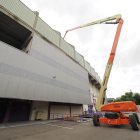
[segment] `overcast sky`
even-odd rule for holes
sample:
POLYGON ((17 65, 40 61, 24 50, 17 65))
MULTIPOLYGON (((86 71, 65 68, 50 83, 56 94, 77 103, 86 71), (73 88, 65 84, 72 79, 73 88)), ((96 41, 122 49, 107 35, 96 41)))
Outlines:
MULTIPOLYGON (((110 77, 108 85, 107 93, 107 97, 118 97, 126 92, 131 91, 140 93, 140 19, 139 15, 140 11, 140 4, 139 0, 20 0, 25 4, 34 11, 38 11, 41 18, 54 29, 61 32, 62 37, 66 30, 76 26, 80 25, 99 19, 118 14, 121 14, 123 19, 124 19, 124 23, 121 34, 114 63, 110 77)), ((89 62, 102 79, 104 74, 105 67, 109 56, 113 41, 117 25, 95 25, 68 33, 65 39, 71 44, 74 45, 76 50, 83 55, 85 59, 89 62)))

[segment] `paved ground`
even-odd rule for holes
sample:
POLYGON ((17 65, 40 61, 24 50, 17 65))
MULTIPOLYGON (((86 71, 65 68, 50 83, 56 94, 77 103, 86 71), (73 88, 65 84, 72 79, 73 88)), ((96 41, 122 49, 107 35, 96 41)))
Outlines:
POLYGON ((9 128, 3 128, 6 126, 1 126, 0 131, 0 140, 139 140, 140 138, 140 131, 133 131, 130 126, 121 127, 121 128, 105 126, 95 127, 94 128, 91 122, 83 123, 68 122, 60 121, 55 121, 53 122, 38 122, 37 124, 33 124, 31 125, 25 124, 25 126, 17 126, 11 125, 11 127, 9 128))

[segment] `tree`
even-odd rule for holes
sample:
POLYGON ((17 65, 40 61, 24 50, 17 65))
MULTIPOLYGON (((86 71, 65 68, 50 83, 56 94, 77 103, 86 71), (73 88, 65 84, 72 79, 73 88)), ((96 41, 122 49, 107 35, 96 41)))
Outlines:
POLYGON ((122 96, 115 99, 114 102, 125 101, 136 101, 134 102, 138 105, 140 105, 140 94, 138 93, 134 93, 131 91, 129 92, 127 92, 123 95, 122 96))
POLYGON ((140 94, 139 93, 135 93, 133 97, 135 102, 136 102, 137 105, 140 105, 140 94))

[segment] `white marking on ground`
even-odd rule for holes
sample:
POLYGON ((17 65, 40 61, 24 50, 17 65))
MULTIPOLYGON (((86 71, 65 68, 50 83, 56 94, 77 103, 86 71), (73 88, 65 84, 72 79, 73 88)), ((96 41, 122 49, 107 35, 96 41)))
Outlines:
POLYGON ((19 127, 26 126, 40 124, 38 123, 32 123, 28 124, 21 124, 13 125, 5 126, 1 126, 0 129, 5 128, 10 128, 19 127))
POLYGON ((73 129, 73 127, 67 127, 59 125, 56 125, 48 124, 46 125, 57 127, 67 129, 73 129))
POLYGON ((29 123, 19 124, 15 124, 11 125, 13 124, 5 125, 0 126, 0 129, 7 128, 21 127, 24 126, 37 125, 42 124, 43 125, 48 123, 50 122, 32 122, 34 123, 29 123))
POLYGON ((2 129, 7 128, 5 126, 1 126, 0 129, 2 129))
POLYGON ((0 129, 10 128, 21 127, 25 126, 36 125, 40 124, 43 125, 47 125, 61 128, 68 129, 73 129, 73 127, 67 127, 59 125, 55 125, 51 124, 48 122, 35 122, 31 123, 19 124, 8 125, 6 126, 7 125, 3 126, 0 126, 0 129))
POLYGON ((88 125, 92 123, 90 123, 80 123, 83 125, 88 125))

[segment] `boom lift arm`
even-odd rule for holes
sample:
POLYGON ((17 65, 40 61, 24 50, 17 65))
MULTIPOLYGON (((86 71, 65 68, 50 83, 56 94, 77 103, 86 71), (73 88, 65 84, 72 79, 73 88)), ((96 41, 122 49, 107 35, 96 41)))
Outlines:
POLYGON ((121 31, 121 30, 123 23, 123 19, 121 19, 121 15, 116 15, 111 17, 110 17, 100 20, 95 21, 87 24, 83 25, 67 30, 64 37, 66 36, 67 32, 71 31, 85 27, 97 24, 105 23, 106 24, 118 24, 114 40, 111 51, 106 67, 103 79, 99 93, 97 97, 96 108, 97 112, 93 114, 93 124, 94 126, 98 126, 101 124, 105 124, 118 126, 123 125, 131 125, 132 129, 138 131, 139 129, 138 124, 140 124, 140 122, 137 114, 135 113, 139 110, 138 109, 135 103, 136 102, 131 101, 119 102, 108 103, 107 105, 103 105, 104 103, 105 93, 106 91, 109 78, 113 63, 116 51, 119 38, 121 31), (128 112, 130 113, 128 117, 124 112, 128 112), (115 22, 111 22, 114 20, 115 20, 115 22), (101 111, 99 114, 98 111, 101 111), (104 112, 103 114, 101 113, 104 112))
POLYGON ((90 26, 97 24, 118 24, 117 30, 116 33, 113 44, 111 52, 106 67, 103 79, 99 93, 97 96, 96 109, 98 111, 100 111, 101 106, 104 104, 105 93, 107 88, 108 81, 110 74, 112 68, 113 62, 114 59, 117 46, 120 34, 123 23, 123 19, 121 19, 121 15, 119 14, 117 15, 115 15, 110 17, 95 21, 79 26, 76 27, 68 30, 65 32, 64 39, 66 35, 69 31, 71 31, 76 30, 82 28, 90 26))
POLYGON ((66 30, 65 34, 63 38, 65 38, 67 33, 71 31, 86 27, 98 24, 117 24, 119 19, 121 18, 121 15, 119 14, 117 15, 116 15, 109 17, 99 20, 94 21, 86 24, 75 27, 70 29, 66 30), (110 21, 114 21, 112 20, 117 20, 114 22, 107 22, 110 21))
POLYGON ((119 38, 121 32, 122 24, 123 26, 123 21, 120 17, 120 19, 118 19, 118 25, 114 40, 111 52, 107 63, 103 79, 101 87, 99 93, 97 97, 96 109, 99 110, 100 110, 101 107, 104 103, 105 93, 106 91, 109 78, 113 63, 116 51, 119 38))

